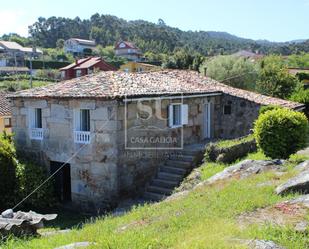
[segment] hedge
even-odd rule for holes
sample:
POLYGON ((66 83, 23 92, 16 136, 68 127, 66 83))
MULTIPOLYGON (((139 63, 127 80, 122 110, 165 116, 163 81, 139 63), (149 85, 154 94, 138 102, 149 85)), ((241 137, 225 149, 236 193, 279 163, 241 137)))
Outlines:
POLYGON ((254 138, 253 135, 248 135, 248 136, 241 138, 229 140, 225 140, 214 143, 211 143, 206 146, 205 154, 204 157, 204 161, 218 162, 223 163, 231 163, 247 155, 248 153, 256 151, 257 149, 256 143, 254 138))
MULTIPOLYGON (((58 69, 66 66, 72 63, 69 62, 53 61, 52 61, 34 60, 32 62, 32 69, 58 69)), ((30 68, 30 62, 29 60, 25 60, 25 63, 28 68, 30 68)))

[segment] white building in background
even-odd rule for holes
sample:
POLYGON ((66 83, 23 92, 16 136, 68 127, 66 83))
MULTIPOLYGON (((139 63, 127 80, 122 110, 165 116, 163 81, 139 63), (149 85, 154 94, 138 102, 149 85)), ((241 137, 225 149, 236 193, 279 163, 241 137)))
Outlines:
POLYGON ((44 53, 39 49, 28 47, 24 47, 19 44, 15 42, 8 41, 4 41, 0 40, 0 67, 24 67, 25 65, 25 57, 31 57, 33 58, 41 56, 44 53))
POLYGON ((66 40, 64 44, 64 51, 68 53, 71 53, 75 55, 80 54, 84 54, 85 50, 86 49, 90 49, 91 51, 95 48, 96 44, 95 41, 91 40, 82 39, 76 38, 71 38, 67 40, 66 40))

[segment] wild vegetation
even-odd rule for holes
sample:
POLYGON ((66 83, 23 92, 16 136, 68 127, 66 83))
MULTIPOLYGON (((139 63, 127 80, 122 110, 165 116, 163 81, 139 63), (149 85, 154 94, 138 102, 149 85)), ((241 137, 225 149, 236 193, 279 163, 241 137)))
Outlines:
MULTIPOLYGON (((39 165, 25 161, 18 160, 14 144, 12 143, 11 136, 4 133, 0 135, 0 199, 1 197, 0 208, 1 212, 6 209, 11 208, 32 191, 41 183, 47 178, 47 172, 45 172, 44 168, 39 165)), ((55 205, 55 201, 53 194, 52 184, 50 182, 43 187, 23 203, 22 207, 40 208, 55 205)))

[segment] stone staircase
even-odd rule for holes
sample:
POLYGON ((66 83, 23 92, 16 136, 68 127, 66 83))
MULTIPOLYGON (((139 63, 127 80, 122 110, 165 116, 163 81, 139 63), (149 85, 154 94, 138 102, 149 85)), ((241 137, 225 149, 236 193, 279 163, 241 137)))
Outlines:
POLYGON ((205 144, 196 144, 194 145, 188 146, 179 152, 174 154, 160 166, 159 170, 154 178, 150 182, 146 188, 146 190, 143 195, 143 199, 150 201, 159 201, 165 198, 170 195, 174 190, 192 170, 195 167, 202 161, 205 144))

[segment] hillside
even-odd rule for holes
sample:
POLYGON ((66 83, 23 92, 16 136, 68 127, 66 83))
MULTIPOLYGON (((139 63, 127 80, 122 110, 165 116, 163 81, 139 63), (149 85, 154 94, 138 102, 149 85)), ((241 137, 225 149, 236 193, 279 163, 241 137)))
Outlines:
POLYGON ((41 17, 33 24, 29 28, 29 32, 35 44, 42 47, 51 48, 55 48, 59 39, 67 39, 73 37, 77 37, 87 39, 94 39, 98 44, 104 46, 113 45, 121 39, 135 42, 137 46, 145 52, 162 53, 168 54, 174 52, 178 47, 182 47, 188 50, 205 55, 228 54, 233 53, 241 49, 246 49, 263 53, 280 53, 286 55, 296 52, 304 51, 309 52, 309 41, 298 43, 275 43, 263 41, 256 41, 235 36, 226 32, 204 31, 185 31, 166 25, 164 21, 160 18, 157 24, 142 20, 128 21, 115 16, 95 14, 88 19, 82 20, 78 17, 73 19, 60 17, 51 17, 47 18, 41 17))
MULTIPOLYGON (((212 185, 199 187, 188 194, 178 196, 168 201, 136 207, 122 216, 115 216, 111 215, 91 220, 81 227, 80 224, 72 229, 72 231, 48 237, 32 238, 27 241, 10 239, 2 248, 13 249, 25 248, 29 249, 44 248, 54 248, 76 242, 87 241, 93 244, 89 248, 208 248, 212 249, 221 248, 247 248, 246 243, 256 239, 273 241, 278 244, 290 249, 299 248, 308 248, 308 238, 306 233, 296 232, 289 226, 278 226, 267 223, 257 224, 253 222, 246 223, 243 218, 252 216, 258 219, 266 219, 258 216, 260 211, 267 210, 263 215, 274 215, 272 219, 282 211, 288 215, 291 211, 289 207, 282 204, 284 200, 295 198, 296 194, 282 197, 274 193, 275 186, 285 181, 297 173, 293 168, 299 161, 306 158, 293 155, 279 172, 273 171, 259 172, 247 178, 222 181, 212 185)), ((198 168, 201 173, 201 180, 206 180, 229 165, 207 163, 198 168)), ((247 155, 247 159, 266 159, 264 155, 259 152, 247 155)), ((63 222, 55 226, 56 230, 65 227, 63 222)), ((284 217, 280 215, 278 218, 284 217)))

